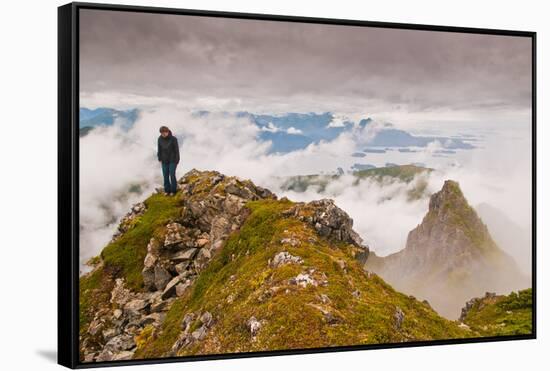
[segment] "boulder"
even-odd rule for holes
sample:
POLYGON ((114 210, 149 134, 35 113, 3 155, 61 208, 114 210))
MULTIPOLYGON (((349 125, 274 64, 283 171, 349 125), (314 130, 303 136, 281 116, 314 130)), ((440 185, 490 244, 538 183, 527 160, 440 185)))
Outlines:
POLYGON ((207 327, 203 325, 193 332, 192 332, 191 336, 193 340, 198 341, 202 340, 206 337, 207 333, 207 327))
POLYGON ((115 309, 113 312, 113 316, 115 319, 119 319, 122 316, 123 312, 119 309, 115 309))
MULTIPOLYGON (((185 277, 186 276, 179 275, 170 280, 170 281, 166 286, 160 297, 163 301, 164 300, 176 294, 176 287, 185 277)), ((189 282, 188 285, 190 284, 189 282)))
POLYGON ((185 250, 175 254, 170 257, 170 260, 174 262, 178 262, 190 260, 194 257, 198 250, 199 249, 193 248, 189 248, 185 250))
POLYGON ((210 241, 217 241, 226 238, 229 231, 230 224, 228 220, 225 216, 216 216, 212 221, 210 232, 210 241))
POLYGON ((155 238, 151 238, 147 246, 147 253, 144 260, 144 267, 142 271, 143 282, 146 289, 152 291, 156 290, 155 277, 155 266, 158 262, 159 258, 159 244, 155 238))
POLYGON ((104 324, 100 319, 95 318, 89 325, 87 331, 90 335, 94 336, 103 330, 104 324))
POLYGON ((159 265, 157 265, 154 269, 154 283, 157 290, 163 290, 172 278, 170 274, 166 269, 159 265))
POLYGON ((306 203, 299 203, 285 212, 284 215, 293 216, 312 225, 318 233, 320 235, 326 238, 349 243, 358 247, 365 248, 362 244, 362 238, 352 229, 353 225, 353 221, 346 212, 335 205, 333 200, 329 199, 322 199, 306 203))
POLYGON ((164 247, 168 248, 172 248, 182 243, 184 238, 183 237, 185 232, 185 228, 181 224, 173 222, 175 223, 170 223, 166 225, 166 234, 164 243, 164 247))
POLYGON ((207 263, 211 258, 212 256, 209 249, 207 248, 204 248, 200 249, 195 259, 195 264, 198 269, 201 270, 205 267, 207 263))
POLYGON ((135 315, 141 314, 142 311, 149 307, 149 303, 146 301, 142 299, 133 299, 125 304, 124 309, 124 311, 130 314, 135 315))
POLYGON ((151 291, 155 291, 157 289, 155 281, 155 271, 154 267, 150 267, 152 268, 144 268, 142 271, 142 275, 144 286, 147 290, 151 291))
POLYGON ((123 334, 118 336, 114 337, 107 342, 104 347, 104 351, 109 351, 113 353, 125 350, 129 350, 135 347, 135 342, 133 336, 127 334, 123 334))
POLYGON ((208 327, 212 324, 213 318, 211 313, 207 311, 200 316, 200 320, 202 324, 208 327))
POLYGON ((291 255, 288 251, 283 251, 276 254, 270 264, 271 268, 276 268, 282 265, 287 264, 302 264, 304 260, 300 257, 291 255))
POLYGON ((240 213, 246 202, 244 199, 239 197, 232 194, 228 194, 224 202, 224 208, 229 214, 233 215, 237 215, 240 213))
POLYGON ((110 302, 119 306, 123 306, 131 299, 131 295, 130 291, 125 287, 123 278, 116 278, 114 288, 112 289, 111 294, 110 302))
POLYGON ((253 316, 249 318, 249 319, 247 322, 247 327, 248 327, 252 338, 255 339, 255 338, 262 326, 261 322, 260 322, 253 316))
POLYGON ((186 271, 190 264, 190 261, 188 260, 184 261, 183 261, 175 265, 174 268, 179 275, 183 274, 186 271))
POLYGON ((309 274, 305 273, 300 273, 295 277, 290 279, 289 282, 291 284, 300 286, 304 288, 308 286, 309 285, 317 286, 318 284, 309 274))
POLYGON ((205 246, 210 242, 208 238, 198 238, 196 242, 196 246, 199 248, 201 248, 205 246))
POLYGON ((186 313, 181 323, 181 327, 184 332, 187 332, 191 325, 195 317, 194 313, 186 313))
POLYGON ((225 189, 226 193, 240 197, 240 198, 249 200, 257 198, 251 190, 243 184, 238 184, 238 182, 234 179, 230 180, 227 185, 226 183, 225 189))
POLYGON ((150 252, 148 252, 144 260, 144 268, 153 268, 158 259, 158 257, 150 252))
POLYGON ((299 245, 300 243, 300 241, 294 238, 284 238, 280 240, 281 244, 288 244, 294 247, 299 245))
POLYGON ((400 329, 403 321, 405 317, 405 315, 401 308, 400 307, 396 307, 394 314, 394 323, 396 328, 399 329, 400 329))

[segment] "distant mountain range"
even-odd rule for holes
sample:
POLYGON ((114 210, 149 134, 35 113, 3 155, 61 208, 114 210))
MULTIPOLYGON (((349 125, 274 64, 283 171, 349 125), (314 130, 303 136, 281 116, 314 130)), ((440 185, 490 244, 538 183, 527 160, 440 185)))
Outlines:
MULTIPOLYGON (((433 169, 415 165, 416 164, 398 165, 389 163, 384 167, 376 167, 372 165, 365 165, 364 167, 359 164, 353 164, 351 174, 355 177, 354 186, 358 185, 361 180, 368 179, 381 183, 385 180, 407 183, 411 183, 418 176, 423 174, 428 175, 433 169)), ((305 192, 311 187, 315 189, 322 194, 326 191, 327 186, 332 182, 336 181, 345 174, 338 172, 334 174, 316 174, 293 176, 283 177, 279 190, 286 191, 305 192)), ((409 200, 414 200, 427 196, 427 182, 423 179, 419 178, 417 183, 412 188, 407 191, 407 196, 409 200)))
MULTIPOLYGON (((270 149, 270 153, 286 153, 306 148, 310 144, 333 140, 344 132, 355 130, 362 130, 376 123, 372 118, 361 119, 357 123, 350 120, 341 118, 330 112, 318 113, 298 113, 292 112, 278 115, 256 114, 245 111, 233 112, 220 112, 227 117, 247 118, 259 128, 258 138, 263 141, 270 141, 272 145, 270 149)), ((448 154, 453 154, 455 150, 466 150, 475 148, 470 142, 471 138, 465 138, 434 136, 415 136, 404 130, 395 128, 392 124, 387 123, 382 125, 378 124, 373 130, 374 135, 368 140, 368 147, 361 152, 354 152, 351 156, 360 157, 367 153, 383 153, 391 149, 397 149, 401 152, 415 152, 415 150, 408 147, 419 148, 425 147, 436 141, 442 146, 437 155, 448 154)), ((124 128, 130 128, 138 118, 139 109, 119 110, 108 108, 97 108, 92 110, 84 107, 80 109, 80 130, 81 136, 88 134, 93 127, 113 125, 116 120, 120 118, 124 128)), ((208 117, 213 112, 203 110, 194 112, 194 117, 208 117)))
POLYGON ((93 128, 100 126, 110 126, 114 124, 118 118, 123 128, 128 129, 132 127, 138 117, 139 111, 138 109, 123 110, 118 110, 110 108, 102 108, 90 109, 82 107, 79 111, 79 119, 80 137, 87 135, 93 128))

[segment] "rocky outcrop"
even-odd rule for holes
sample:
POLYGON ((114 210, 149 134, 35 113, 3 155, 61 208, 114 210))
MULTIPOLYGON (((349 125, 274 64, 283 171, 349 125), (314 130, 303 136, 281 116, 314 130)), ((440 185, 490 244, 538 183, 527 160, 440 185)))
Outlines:
POLYGON ((497 296, 496 293, 486 292, 484 296, 480 298, 473 298, 466 302, 464 307, 461 309, 461 313, 459 319, 460 322, 464 322, 468 314, 472 309, 476 305, 484 305, 489 302, 494 302, 494 300, 497 296))
MULTIPOLYGON (((369 253, 369 247, 363 244, 362 238, 353 230, 353 219, 344 211, 335 205, 333 200, 329 199, 323 199, 305 203, 297 203, 291 208, 284 213, 284 215, 294 217, 313 226, 319 235, 333 241, 348 243, 358 247, 357 258, 362 261, 366 261, 369 253)), ((293 242, 288 239, 287 243, 293 242)))
POLYGON ((493 240, 486 226, 467 202, 457 182, 447 180, 440 191, 432 195, 430 199, 428 212, 418 226, 409 233, 406 246, 403 250, 382 258, 372 253, 364 268, 374 271, 399 290, 427 300, 436 310, 449 318, 457 319, 463 303, 471 297, 478 296, 487 291, 495 291, 506 292, 528 286, 528 281, 520 272, 513 259, 503 252, 493 240))
POLYGON ((238 229, 246 217, 246 211, 244 206, 247 202, 264 198, 275 198, 274 194, 263 188, 255 186, 252 182, 240 180, 234 177, 227 177, 217 172, 200 172, 196 170, 191 170, 178 183, 183 203, 180 219, 166 225, 166 231, 163 242, 152 237, 147 248, 148 252, 144 262, 143 277, 145 287, 150 291, 163 290, 161 298, 168 298, 177 293, 177 286, 182 292, 184 286, 188 286, 207 264, 211 258, 221 247, 231 232, 238 229))
POLYGON ((191 346, 195 343, 203 340, 207 334, 214 321, 211 312, 206 311, 201 314, 195 315, 195 313, 188 313, 185 315, 181 324, 182 331, 167 356, 176 356, 179 351, 191 346), (192 330, 192 324, 197 326, 196 330, 192 330))

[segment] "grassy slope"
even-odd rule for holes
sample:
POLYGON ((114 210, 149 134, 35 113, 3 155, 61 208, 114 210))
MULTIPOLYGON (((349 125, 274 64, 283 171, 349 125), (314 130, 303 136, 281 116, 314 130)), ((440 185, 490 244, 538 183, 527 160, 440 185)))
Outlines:
POLYGON ((288 201, 263 201, 249 202, 251 214, 241 229, 232 235, 224 247, 200 276, 188 294, 177 300, 170 310, 160 332, 149 337, 137 351, 135 358, 158 357, 167 352, 178 337, 181 321, 186 313, 210 311, 216 321, 206 340, 184 350, 182 354, 213 353, 301 348, 451 338, 470 336, 470 332, 459 328, 456 323, 442 318, 427 305, 394 290, 376 275, 368 276, 352 256, 352 247, 344 244, 335 245, 318 238, 313 229, 297 219, 282 216, 281 212, 293 205, 288 201), (303 272, 308 268, 315 268, 314 277, 325 272, 329 285, 303 288, 288 285, 288 279, 303 272), (286 265, 275 268, 268 267, 268 261, 279 251, 287 251, 304 259, 304 265, 286 265), (264 324, 254 341, 251 337, 245 323, 253 315, 264 324), (400 330, 395 327, 393 317, 397 306, 406 314, 400 330), (329 311, 341 321, 335 325, 328 324, 319 308, 329 311), (302 242, 299 246, 281 245, 280 240, 291 235, 302 242), (331 303, 321 304, 320 294, 328 295, 331 303), (338 260, 345 261, 346 271, 338 264, 338 260), (358 289, 361 295, 357 298, 351 294, 358 289), (272 295, 266 295, 271 287, 272 295))
POLYGON ((498 296, 494 298, 488 298, 478 299, 472 308, 465 317, 464 321, 473 331, 477 332, 483 336, 502 336, 507 335, 532 334, 532 289, 526 289, 518 292, 513 292, 509 295, 505 296, 498 296))
POLYGON ((104 266, 100 265, 80 279, 79 288, 79 332, 82 333, 86 331, 90 322, 93 320, 94 315, 98 310, 100 308, 108 305, 110 297, 110 293, 114 285, 114 279, 104 266))
POLYGON ((372 177, 380 179, 384 177, 390 177, 397 178, 404 182, 409 182, 413 180, 416 175, 426 172, 430 172, 433 170, 429 168, 420 167, 415 165, 401 165, 399 166, 393 166, 377 168, 362 170, 354 172, 354 176, 355 175, 360 178, 365 178, 372 177))

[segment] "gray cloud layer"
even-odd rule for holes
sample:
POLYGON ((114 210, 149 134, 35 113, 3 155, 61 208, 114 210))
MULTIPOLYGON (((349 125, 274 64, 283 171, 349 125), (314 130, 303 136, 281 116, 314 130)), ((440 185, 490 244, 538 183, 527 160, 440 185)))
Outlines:
POLYGON ((413 110, 426 110, 443 107, 450 109, 522 109, 531 106, 531 42, 529 38, 326 25, 121 12, 82 10, 80 19, 81 73, 81 93, 88 94, 110 92, 177 99, 211 97, 264 103, 308 99, 329 110, 331 101, 351 99, 358 102, 373 99, 397 106, 406 106, 413 110))

